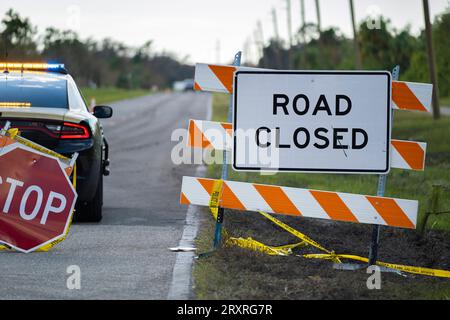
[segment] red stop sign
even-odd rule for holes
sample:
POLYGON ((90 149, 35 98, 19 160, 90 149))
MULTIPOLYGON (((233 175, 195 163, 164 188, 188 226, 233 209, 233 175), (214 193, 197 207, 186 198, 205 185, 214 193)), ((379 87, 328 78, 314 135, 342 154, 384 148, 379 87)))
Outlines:
POLYGON ((57 239, 63 235, 70 222, 71 215, 77 196, 76 192, 57 160, 51 157, 32 152, 19 145, 17 147, 0 155, 0 241, 22 252, 30 252, 45 244, 57 239))

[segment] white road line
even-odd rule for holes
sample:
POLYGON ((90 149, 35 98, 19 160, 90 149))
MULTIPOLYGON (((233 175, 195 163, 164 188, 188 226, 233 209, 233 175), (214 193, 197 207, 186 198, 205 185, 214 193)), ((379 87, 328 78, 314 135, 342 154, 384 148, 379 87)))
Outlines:
MULTIPOLYGON (((179 252, 177 254, 172 276, 172 280, 167 298, 169 300, 185 300, 193 298, 191 290, 192 276, 192 268, 195 252, 179 252)), ((194 247, 199 225, 199 207, 191 205, 188 208, 186 215, 186 221, 181 239, 178 247, 194 247)), ((206 120, 211 120, 212 114, 212 95, 209 95, 208 100, 207 115, 206 120)), ((197 177, 203 177, 206 171, 206 167, 203 165, 197 167, 195 175, 197 177)))

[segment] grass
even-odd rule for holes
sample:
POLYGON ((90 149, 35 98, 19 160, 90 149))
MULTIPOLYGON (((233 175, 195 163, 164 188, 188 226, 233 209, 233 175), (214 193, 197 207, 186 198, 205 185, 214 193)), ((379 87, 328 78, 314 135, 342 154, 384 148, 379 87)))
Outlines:
MULTIPOLYGON (((249 251, 226 247, 218 251, 211 258, 199 260, 194 266, 195 291, 198 299, 260 299, 344 298, 431 299, 450 299, 450 288, 444 278, 410 277, 406 280, 385 275, 382 292, 369 292, 362 284, 367 278, 364 271, 351 273, 343 272, 334 272, 326 262, 307 261, 293 257, 280 257, 266 256, 249 251)), ((429 212, 432 185, 450 186, 450 116, 436 121, 429 115, 407 112, 396 112, 392 137, 399 139, 427 142, 426 170, 422 172, 392 169, 387 180, 386 196, 419 200, 419 221, 429 212)), ((422 241, 414 232, 393 228, 383 228, 381 258, 392 262, 449 269, 447 240, 450 227, 450 213, 429 216, 427 228, 430 232, 422 241)), ((371 195, 377 194, 377 175, 362 175, 282 173, 268 176, 255 173, 237 172, 230 170, 230 180, 242 181, 371 195)), ((277 216, 287 223, 304 231, 320 243, 333 249, 367 256, 367 246, 370 240, 370 226, 341 223, 329 226, 317 225, 318 220, 277 216)), ((248 212, 244 215, 233 211, 227 211, 225 226, 235 236, 251 237, 273 245, 296 241, 270 224, 262 224, 260 215, 248 212)), ((205 214, 197 243, 200 252, 208 251, 211 245, 214 226, 209 214, 205 214)), ((229 95, 215 94, 213 106, 213 121, 226 121, 229 95)), ((450 190, 441 192, 437 211, 450 211, 450 190)), ((220 178, 221 165, 209 165, 207 175, 211 178, 220 178)))
POLYGON ((443 106, 450 107, 450 97, 445 97, 447 98, 441 98, 440 101, 440 105, 443 106))
POLYGON ((97 105, 104 104, 116 101, 122 100, 129 99, 149 94, 151 93, 147 90, 137 89, 130 90, 111 87, 105 88, 95 88, 97 89, 83 87, 85 88, 81 88, 82 93, 85 98, 88 105, 94 97, 97 105))

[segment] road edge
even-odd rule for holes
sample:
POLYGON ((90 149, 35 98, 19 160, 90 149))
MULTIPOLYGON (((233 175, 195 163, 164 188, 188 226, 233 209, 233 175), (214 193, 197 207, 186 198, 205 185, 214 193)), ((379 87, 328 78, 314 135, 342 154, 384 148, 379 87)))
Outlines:
MULTIPOLYGON (((172 274, 172 279, 167 298, 169 300, 186 300, 194 298, 192 292, 192 269, 195 256, 195 252, 178 252, 176 258, 172 274)), ((180 238, 179 247, 195 247, 195 238, 196 238, 199 226, 199 209, 197 206, 189 205, 186 214, 186 220, 181 239, 180 238)), ((207 107, 207 113, 206 120, 211 120, 212 116, 212 95, 210 95, 207 107)), ((195 176, 202 177, 206 174, 206 165, 201 165, 196 168, 195 176)))

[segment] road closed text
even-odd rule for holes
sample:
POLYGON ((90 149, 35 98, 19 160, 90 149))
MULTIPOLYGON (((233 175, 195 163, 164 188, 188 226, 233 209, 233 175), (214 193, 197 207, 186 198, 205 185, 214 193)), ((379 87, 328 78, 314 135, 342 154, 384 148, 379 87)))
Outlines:
MULTIPOLYGON (((271 147, 274 142, 276 148, 290 148, 295 147, 299 149, 304 149, 310 146, 319 149, 324 149, 328 148, 337 149, 363 149, 367 146, 369 137, 366 131, 362 128, 355 127, 349 128, 329 128, 321 126, 311 129, 300 126, 294 130, 291 141, 281 141, 280 135, 281 127, 271 128, 263 126, 257 129, 255 135, 255 140, 258 147, 265 148, 271 147), (275 133, 275 141, 271 142, 269 138, 274 131, 275 133)), ((275 116, 304 116, 310 113, 313 117, 322 114, 332 117, 343 117, 349 114, 352 109, 352 102, 349 96, 343 95, 338 95, 328 98, 324 95, 320 95, 317 101, 311 101, 306 94, 298 94, 291 98, 285 94, 273 94, 272 113, 275 116)))
POLYGON ((233 155, 233 169, 245 171, 256 171, 336 172, 377 174, 388 172, 390 167, 389 153, 390 148, 391 77, 388 72, 294 72, 272 71, 238 71, 235 75, 233 128, 234 132, 233 155))

